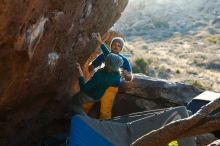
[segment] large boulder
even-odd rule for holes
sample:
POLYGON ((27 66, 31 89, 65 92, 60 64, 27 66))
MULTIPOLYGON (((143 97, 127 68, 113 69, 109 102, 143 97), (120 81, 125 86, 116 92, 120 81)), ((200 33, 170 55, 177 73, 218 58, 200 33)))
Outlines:
POLYGON ((106 1, 100 0, 88 0, 84 1, 68 0, 17 0, 15 1, 0 1, 0 132, 0 146, 8 145, 12 146, 19 145, 30 146, 35 144, 40 138, 46 134, 62 131, 66 128, 65 123, 62 119, 64 110, 69 100, 68 96, 70 91, 74 93, 78 92, 77 78, 78 78, 74 63, 79 62, 85 68, 95 52, 95 43, 92 38, 93 32, 99 32, 103 34, 108 31, 119 17, 129 1, 125 0, 121 1, 117 0, 106 1))
POLYGON ((160 79, 154 78, 141 74, 135 74, 132 82, 125 82, 121 88, 120 87, 120 92, 141 97, 148 100, 157 100, 166 101, 171 103, 175 103, 180 105, 184 105, 188 103, 194 97, 203 92, 203 91, 191 85, 186 84, 178 82, 171 82, 167 80, 160 79))

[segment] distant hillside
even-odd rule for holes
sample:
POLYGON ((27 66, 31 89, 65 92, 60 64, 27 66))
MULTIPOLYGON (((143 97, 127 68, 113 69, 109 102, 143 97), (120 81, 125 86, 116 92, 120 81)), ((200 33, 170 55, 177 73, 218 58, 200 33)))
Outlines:
POLYGON ((187 83, 192 84, 200 88, 220 92, 220 60, 219 62, 220 54, 220 0, 130 0, 128 5, 121 17, 113 27, 114 30, 126 35, 126 48, 124 53, 128 56, 132 63, 133 72, 140 72, 152 77, 187 83), (125 51, 130 49, 130 55, 125 51))
POLYGON ((161 40, 176 34, 184 34, 193 33, 203 28, 209 27, 211 21, 214 21, 220 14, 220 0, 130 0, 128 5, 122 16, 114 26, 113 29, 117 31, 121 32, 127 36, 128 36, 128 39, 133 40, 133 38, 137 36, 141 36, 148 40, 151 39, 157 40, 161 40))

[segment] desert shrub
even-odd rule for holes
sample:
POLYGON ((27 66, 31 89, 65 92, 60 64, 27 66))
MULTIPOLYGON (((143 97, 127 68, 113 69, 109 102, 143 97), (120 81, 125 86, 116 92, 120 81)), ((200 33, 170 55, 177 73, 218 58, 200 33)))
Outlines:
POLYGON ((215 44, 220 45, 220 37, 209 36, 204 39, 205 41, 206 42, 215 44))
POLYGON ((135 73, 141 73, 141 69, 137 66, 133 64, 132 67, 132 72, 135 73))
POLYGON ((193 61, 193 64, 198 64, 198 62, 195 58, 193 61))
POLYGON ((207 58, 207 56, 203 55, 201 55, 200 58, 203 58, 201 59, 206 60, 207 58))
POLYGON ((141 47, 144 49, 148 49, 149 48, 146 44, 141 47))
POLYGON ((176 71, 177 74, 180 74, 180 70, 178 68, 176 71))
POLYGON ((195 87, 205 90, 206 89, 205 85, 201 82, 197 80, 188 80, 185 82, 195 87))
POLYGON ((133 64, 133 69, 132 67, 133 71, 133 72, 138 73, 144 73, 145 74, 149 66, 149 64, 152 62, 150 60, 146 61, 142 58, 138 58, 133 62, 136 64, 133 64))

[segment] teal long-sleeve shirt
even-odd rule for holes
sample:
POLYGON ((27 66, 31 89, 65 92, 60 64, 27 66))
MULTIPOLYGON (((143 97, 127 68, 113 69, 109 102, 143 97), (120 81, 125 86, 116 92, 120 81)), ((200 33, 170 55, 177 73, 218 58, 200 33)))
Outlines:
POLYGON ((108 72, 104 69, 99 69, 98 71, 94 73, 93 77, 87 82, 84 81, 83 77, 80 77, 79 80, 80 90, 82 91, 89 96, 95 100, 99 100, 104 94, 104 93, 108 87, 112 86, 116 86, 117 87, 120 83, 120 76, 119 72, 108 72))

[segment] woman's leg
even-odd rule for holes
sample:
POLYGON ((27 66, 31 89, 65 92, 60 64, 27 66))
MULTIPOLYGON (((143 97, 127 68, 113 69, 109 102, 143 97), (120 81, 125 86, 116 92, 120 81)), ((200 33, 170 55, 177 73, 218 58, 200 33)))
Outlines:
POLYGON ((109 87, 105 92, 101 99, 100 112, 100 119, 111 119, 112 117, 112 110, 116 95, 118 91, 118 87, 109 87))

